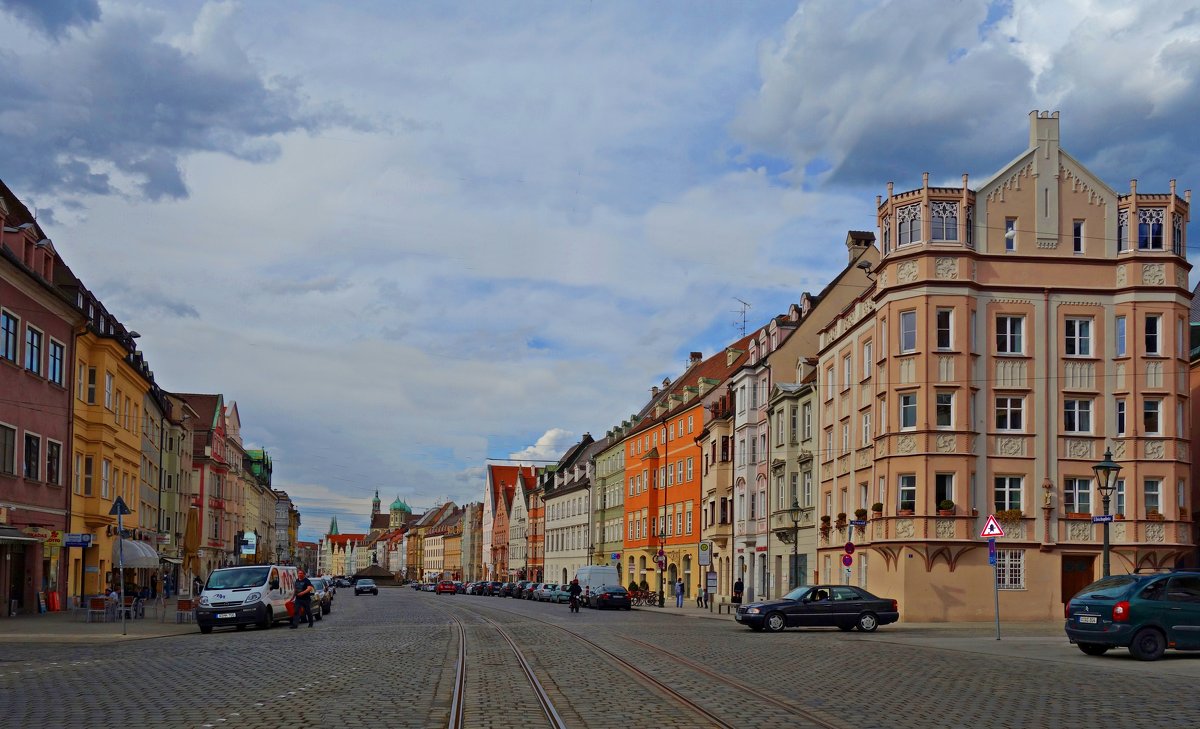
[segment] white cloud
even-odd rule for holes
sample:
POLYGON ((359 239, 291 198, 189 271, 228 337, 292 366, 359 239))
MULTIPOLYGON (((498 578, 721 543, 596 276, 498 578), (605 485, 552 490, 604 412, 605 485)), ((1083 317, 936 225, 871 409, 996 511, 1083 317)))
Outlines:
POLYGON ((515 461, 532 462, 557 461, 577 440, 572 432, 559 428, 551 428, 538 438, 535 443, 520 450, 509 454, 509 458, 515 461))

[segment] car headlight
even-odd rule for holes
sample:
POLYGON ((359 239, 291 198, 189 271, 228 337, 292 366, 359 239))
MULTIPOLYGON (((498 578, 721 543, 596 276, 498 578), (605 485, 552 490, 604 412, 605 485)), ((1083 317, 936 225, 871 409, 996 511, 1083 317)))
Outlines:
POLYGON ((760 613, 760 609, 755 607, 751 607, 746 610, 746 613, 751 614, 758 614, 760 613))
POLYGON ((205 606, 209 605, 209 598, 206 596, 201 596, 200 601, 200 605, 205 606))
POLYGON ((261 593, 257 592, 254 592, 249 594, 245 600, 246 604, 257 602, 261 597, 261 593))

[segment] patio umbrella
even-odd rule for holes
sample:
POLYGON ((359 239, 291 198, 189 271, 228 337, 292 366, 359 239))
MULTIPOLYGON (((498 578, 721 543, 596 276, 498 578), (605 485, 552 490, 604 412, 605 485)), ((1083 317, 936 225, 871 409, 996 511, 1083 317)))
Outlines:
POLYGON ((199 509, 195 507, 190 507, 187 516, 186 526, 183 544, 183 558, 185 571, 191 576, 198 576, 200 565, 198 550, 200 542, 200 524, 199 509))

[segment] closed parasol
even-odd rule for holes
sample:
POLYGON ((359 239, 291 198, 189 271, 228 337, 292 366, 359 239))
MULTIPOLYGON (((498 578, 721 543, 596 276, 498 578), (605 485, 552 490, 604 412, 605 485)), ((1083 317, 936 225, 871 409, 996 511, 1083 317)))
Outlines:
POLYGON ((201 537, 199 509, 195 507, 190 507, 187 514, 186 527, 183 543, 183 556, 185 572, 194 577, 199 575, 200 563, 198 551, 201 537))

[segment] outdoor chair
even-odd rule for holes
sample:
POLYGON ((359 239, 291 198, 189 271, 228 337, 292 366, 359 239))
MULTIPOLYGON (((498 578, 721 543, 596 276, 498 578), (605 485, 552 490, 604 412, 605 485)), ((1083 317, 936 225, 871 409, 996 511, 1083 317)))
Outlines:
POLYGON ((103 597, 92 597, 88 599, 88 606, 86 614, 86 622, 108 622, 110 613, 108 600, 103 597))

